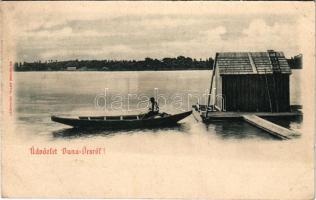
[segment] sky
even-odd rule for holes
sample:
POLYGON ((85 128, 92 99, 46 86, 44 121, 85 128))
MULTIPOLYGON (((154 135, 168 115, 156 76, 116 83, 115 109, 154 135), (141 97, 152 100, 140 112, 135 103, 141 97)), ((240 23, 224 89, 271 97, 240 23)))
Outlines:
POLYGON ((301 33, 300 28, 304 15, 302 4, 294 3, 289 4, 285 2, 283 7, 276 3, 208 2, 66 2, 52 2, 30 3, 26 2, 20 3, 16 2, 6 5, 11 12, 7 14, 10 19, 9 23, 12 27, 16 47, 17 60, 21 61, 52 60, 72 60, 76 59, 83 60, 91 59, 140 60, 148 57, 160 59, 164 57, 176 57, 180 55, 191 57, 196 59, 214 57, 216 52, 227 51, 264 51, 272 49, 284 52, 287 57, 293 56, 300 53, 300 42, 301 33))

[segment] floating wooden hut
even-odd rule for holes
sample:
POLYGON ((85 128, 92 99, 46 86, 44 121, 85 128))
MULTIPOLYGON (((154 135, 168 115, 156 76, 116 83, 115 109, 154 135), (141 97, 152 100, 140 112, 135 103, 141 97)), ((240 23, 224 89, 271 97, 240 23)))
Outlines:
POLYGON ((242 119, 251 124, 269 133, 282 139, 287 139, 296 134, 293 130, 290 130, 265 120, 266 117, 287 117, 300 116, 303 114, 298 110, 291 110, 290 99, 290 81, 291 69, 283 53, 272 50, 264 52, 226 52, 216 53, 213 69, 208 100, 207 105, 195 105, 193 114, 199 121, 208 122, 215 120, 242 119))
POLYGON ((290 91, 289 78, 291 74, 291 70, 283 53, 284 52, 277 52, 269 49, 267 52, 229 52, 217 53, 215 58, 213 76, 212 74, 211 92, 213 96, 213 103, 216 109, 220 111, 249 112, 286 112, 290 111, 290 91))

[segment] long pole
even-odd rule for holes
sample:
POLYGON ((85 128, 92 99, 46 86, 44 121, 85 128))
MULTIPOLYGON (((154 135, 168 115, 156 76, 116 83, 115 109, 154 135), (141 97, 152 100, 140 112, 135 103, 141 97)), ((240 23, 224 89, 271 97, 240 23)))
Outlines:
POLYGON ((216 69, 216 62, 218 54, 219 53, 216 53, 213 65, 213 67, 211 81, 209 92, 208 97, 208 99, 206 111, 206 117, 207 115, 209 110, 208 109, 210 105, 212 91, 213 83, 214 78, 216 69))
POLYGON ((268 94, 269 99, 270 111, 273 112, 271 99, 269 89, 267 78, 266 73, 266 69, 264 70, 265 74, 265 79, 266 87, 268 94))
POLYGON ((270 55, 272 54, 269 54, 270 60, 272 64, 272 73, 274 74, 272 74, 274 86, 274 93, 276 108, 276 112, 279 112, 279 107, 278 98, 279 96, 277 91, 276 88, 275 74, 276 72, 274 68, 276 68, 276 66, 281 73, 281 71, 279 61, 277 55, 275 51, 273 55, 272 59, 273 57, 273 63, 270 55))

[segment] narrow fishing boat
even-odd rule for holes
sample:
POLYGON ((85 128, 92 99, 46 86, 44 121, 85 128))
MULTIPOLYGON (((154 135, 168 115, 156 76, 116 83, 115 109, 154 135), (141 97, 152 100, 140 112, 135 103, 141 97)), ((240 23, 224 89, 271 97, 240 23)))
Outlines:
POLYGON ((51 116, 52 121, 78 128, 85 128, 108 129, 134 129, 141 128, 162 127, 176 125, 178 121, 183 119, 190 115, 191 115, 192 111, 188 111, 181 113, 172 115, 167 113, 157 113, 148 115, 148 113, 146 114, 133 115, 115 116, 81 116, 77 118, 68 118, 55 116, 51 116))

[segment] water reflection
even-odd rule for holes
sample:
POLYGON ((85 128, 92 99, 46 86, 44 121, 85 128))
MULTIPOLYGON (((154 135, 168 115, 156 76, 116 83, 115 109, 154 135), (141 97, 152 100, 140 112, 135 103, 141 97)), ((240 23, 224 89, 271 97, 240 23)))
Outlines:
POLYGON ((288 117, 283 117, 282 119, 275 117, 266 117, 264 118, 274 123, 284 127, 286 128, 293 129, 300 129, 302 124, 303 118, 303 116, 292 116, 288 117))
POLYGON ((270 135, 266 132, 251 125, 241 120, 234 120, 232 121, 214 121, 211 123, 205 125, 208 132, 212 132, 216 134, 216 136, 217 136, 223 139, 238 139, 253 138, 257 138, 259 137, 264 139, 271 140, 277 139, 278 140, 279 139, 270 135))
MULTIPOLYGON (((205 125, 208 132, 212 132, 214 133, 219 137, 225 139, 232 138, 237 139, 252 138, 259 137, 265 139, 279 140, 279 138, 272 135, 242 120, 231 120, 227 121, 212 121, 212 122, 205 125)), ((281 126, 289 129, 298 130, 300 129, 302 124, 303 118, 302 116, 297 116, 293 117, 288 117, 280 119, 281 118, 271 117, 265 117, 265 119, 281 126)), ((298 135, 294 136, 292 137, 301 137, 298 135)))

